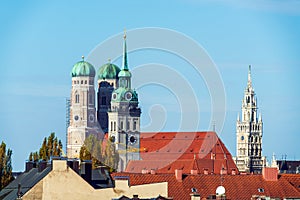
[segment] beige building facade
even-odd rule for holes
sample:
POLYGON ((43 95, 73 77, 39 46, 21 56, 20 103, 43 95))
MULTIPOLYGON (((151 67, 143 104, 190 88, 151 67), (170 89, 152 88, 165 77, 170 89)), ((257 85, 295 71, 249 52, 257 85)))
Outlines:
POLYGON ((89 184, 81 177, 77 173, 67 166, 67 162, 64 160, 54 160, 53 162, 52 171, 50 172, 32 188, 22 196, 23 200, 41 199, 46 200, 57 200, 62 199, 69 200, 80 200, 85 199, 94 200, 92 199, 110 200, 114 198, 118 198, 123 196, 132 197, 137 194, 139 198, 151 198, 156 197, 160 195, 166 197, 167 197, 168 193, 168 183, 164 182, 149 184, 130 186, 128 180, 115 180, 115 188, 95 189, 89 184))

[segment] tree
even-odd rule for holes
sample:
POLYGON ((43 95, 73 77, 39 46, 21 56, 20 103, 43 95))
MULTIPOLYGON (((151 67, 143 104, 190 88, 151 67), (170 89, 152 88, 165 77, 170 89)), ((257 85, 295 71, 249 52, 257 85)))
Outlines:
POLYGON ((84 145, 81 147, 80 152, 80 158, 82 161, 85 160, 92 160, 92 167, 95 168, 101 165, 105 165, 109 167, 110 171, 114 171, 118 168, 119 156, 118 152, 116 151, 115 146, 110 140, 98 140, 96 136, 92 134, 88 136, 84 142, 84 145))
POLYGON ((14 179, 12 175, 12 160, 11 162, 12 150, 10 149, 9 148, 6 152, 6 144, 2 141, 1 145, 0 146, 0 190, 6 186, 14 179))
POLYGON ((92 134, 85 139, 85 140, 83 145, 80 150, 80 159, 81 161, 86 160, 92 160, 92 167, 95 168, 101 165, 102 155, 102 150, 101 145, 102 147, 102 140, 98 140, 96 136, 92 134))
POLYGON ((118 167, 119 157, 119 155, 115 148, 115 145, 109 140, 107 140, 106 145, 106 146, 104 154, 104 164, 109 167, 111 172, 114 171, 116 171, 118 167))
POLYGON ((54 132, 52 132, 48 138, 46 136, 44 139, 42 145, 39 150, 38 152, 31 152, 29 156, 29 161, 37 161, 40 159, 46 161, 50 160, 52 156, 60 156, 62 151, 63 146, 61 140, 57 140, 59 139, 56 137, 54 132))

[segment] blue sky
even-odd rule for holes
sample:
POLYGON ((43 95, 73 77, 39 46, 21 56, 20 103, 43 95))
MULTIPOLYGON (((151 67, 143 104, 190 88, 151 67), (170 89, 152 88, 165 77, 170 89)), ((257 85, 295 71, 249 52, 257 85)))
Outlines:
MULTIPOLYGON (((246 86, 248 65, 252 65, 253 84, 257 95, 259 110, 262 114, 264 123, 263 154, 270 158, 273 152, 280 158, 285 153, 289 159, 300 159, 298 144, 300 140, 298 124, 300 111, 299 97, 300 47, 300 0, 276 1, 267 0, 259 1, 226 1, 220 0, 208 1, 184 0, 143 2, 137 1, 113 1, 109 2, 89 1, 36 1, 2 2, 0 16, 0 56, 1 64, 0 87, 0 141, 4 140, 13 151, 13 170, 23 170, 24 163, 31 151, 38 150, 43 138, 53 132, 65 142, 65 99, 70 96, 71 81, 70 72, 74 64, 81 59, 81 55, 88 55, 99 44, 114 35, 121 34, 125 26, 128 31, 128 44, 130 48, 130 30, 147 27, 159 27, 174 30, 191 38, 202 46, 217 66, 225 87, 226 99, 226 117, 223 130, 219 135, 231 153, 235 156, 235 122, 237 114, 240 110, 244 90, 246 86)), ((156 85, 138 89, 142 110, 142 124, 145 128, 151 122, 149 112, 164 112, 165 123, 162 130, 177 130, 180 114, 177 110, 178 102, 172 93, 156 85)), ((129 65, 131 69, 146 63, 156 62, 172 67, 190 83, 202 108, 210 105, 209 93, 203 80, 181 66, 189 66, 183 60, 167 53, 144 50, 129 53, 129 65)), ((200 115, 203 122, 198 130, 208 130, 207 122, 210 117, 209 109, 202 109, 200 115)), ((114 63, 121 65, 121 59, 115 59, 114 63)), ((98 62, 104 64, 108 60, 100 60, 98 62)), ((100 67, 95 65, 96 70, 100 67)))

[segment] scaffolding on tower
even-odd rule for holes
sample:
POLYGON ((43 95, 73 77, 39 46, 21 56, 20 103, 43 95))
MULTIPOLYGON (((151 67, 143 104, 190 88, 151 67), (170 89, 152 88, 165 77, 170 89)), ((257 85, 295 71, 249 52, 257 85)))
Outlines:
POLYGON ((66 98, 66 122, 65 120, 66 124, 66 144, 65 148, 66 156, 68 152, 67 152, 68 136, 68 128, 70 124, 70 106, 71 106, 70 102, 70 98, 66 98))

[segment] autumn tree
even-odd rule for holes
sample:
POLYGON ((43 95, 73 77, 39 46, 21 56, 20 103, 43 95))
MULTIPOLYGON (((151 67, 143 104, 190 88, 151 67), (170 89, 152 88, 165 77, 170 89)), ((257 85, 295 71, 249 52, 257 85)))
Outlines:
POLYGON ((115 145, 110 142, 109 140, 105 140, 105 141, 97 139, 98 138, 94 135, 92 134, 88 136, 84 142, 84 143, 80 150, 80 158, 82 161, 85 160, 92 160, 92 164, 93 168, 96 168, 97 166, 104 165, 108 166, 110 169, 110 171, 114 171, 117 169, 119 160, 119 155, 118 153, 115 149, 115 145))
POLYGON ((102 140, 98 140, 96 136, 92 134, 85 139, 85 140, 83 145, 80 150, 80 158, 82 161, 85 160, 92 160, 92 167, 95 168, 100 165, 101 165, 102 155, 102 140))
POLYGON ((6 152, 6 144, 2 141, 1 145, 0 146, 0 190, 10 183, 14 178, 13 179, 12 172, 12 160, 11 162, 12 150, 10 149, 9 148, 6 152))
POLYGON ((111 172, 114 171, 116 171, 118 167, 119 157, 119 155, 115 148, 115 145, 109 140, 107 140, 106 143, 106 147, 104 153, 104 164, 109 167, 111 172))
POLYGON ((46 161, 51 160, 49 159, 53 156, 60 156, 63 148, 61 140, 57 140, 59 139, 56 137, 54 132, 49 135, 50 136, 44 138, 42 145, 39 150, 38 152, 31 152, 29 156, 29 161, 37 161, 40 159, 46 161))

